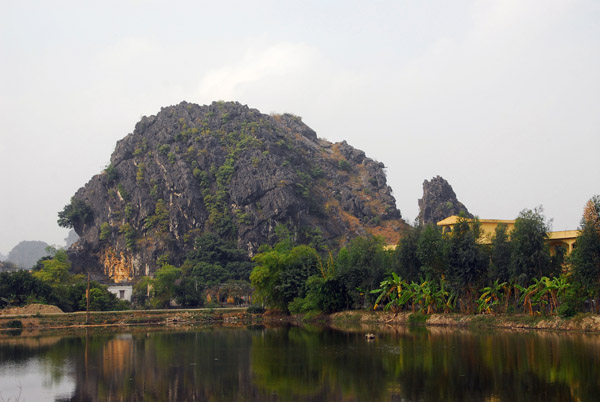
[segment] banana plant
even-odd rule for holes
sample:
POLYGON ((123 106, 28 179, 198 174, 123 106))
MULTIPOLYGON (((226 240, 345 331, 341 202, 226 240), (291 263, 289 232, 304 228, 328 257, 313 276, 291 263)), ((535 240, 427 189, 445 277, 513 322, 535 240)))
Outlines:
POLYGON ((441 309, 443 313, 448 313, 454 310, 455 305, 456 301, 456 295, 454 292, 450 293, 446 288, 446 283, 443 277, 440 280, 440 288, 436 291, 434 296, 437 309, 441 309))
POLYGON ((503 291, 506 287, 507 282, 500 283, 496 279, 493 284, 480 290, 482 293, 477 302, 478 308, 478 312, 491 313, 495 311, 495 307, 500 304, 501 300, 506 296, 503 293, 503 291))
POLYGON ((374 308, 376 310, 382 300, 389 299, 389 302, 384 307, 385 312, 392 309, 398 312, 412 297, 412 293, 408 284, 400 277, 395 273, 393 271, 390 277, 380 283, 380 288, 370 292, 374 294, 380 293, 374 304, 374 308))

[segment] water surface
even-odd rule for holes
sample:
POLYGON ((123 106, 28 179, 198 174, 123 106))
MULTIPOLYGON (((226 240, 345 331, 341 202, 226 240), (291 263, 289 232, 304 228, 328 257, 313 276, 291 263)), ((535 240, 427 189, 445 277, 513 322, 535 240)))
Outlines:
POLYGON ((58 336, 5 336, 0 339, 0 401, 31 401, 404 401, 597 401, 600 394, 600 337, 592 335, 539 332, 475 332, 453 329, 400 328, 393 331, 378 333, 375 341, 367 341, 362 332, 347 332, 329 329, 288 327, 276 328, 233 328, 212 327, 190 330, 140 330, 120 332, 87 332, 58 336))

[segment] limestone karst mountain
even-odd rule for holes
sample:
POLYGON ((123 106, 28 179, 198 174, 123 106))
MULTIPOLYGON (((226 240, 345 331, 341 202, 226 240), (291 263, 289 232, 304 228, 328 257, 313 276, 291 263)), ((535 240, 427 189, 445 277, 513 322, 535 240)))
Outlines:
POLYGON ((461 212, 464 212, 466 217, 473 218, 465 206, 458 200, 456 195, 450 184, 446 180, 440 176, 436 176, 429 181, 425 180, 423 183, 423 196, 418 202, 420 210, 417 219, 420 224, 435 223, 453 215, 457 215, 461 212))
POLYGON ((296 240, 337 246, 356 236, 370 234, 384 236, 389 243, 397 243, 399 230, 405 225, 386 180, 383 164, 369 158, 345 142, 334 143, 318 138, 315 132, 294 115, 266 115, 236 102, 217 102, 204 106, 183 102, 178 105, 164 108, 155 116, 143 117, 133 132, 118 142, 108 167, 75 193, 71 201, 59 215, 59 224, 73 227, 81 238, 69 249, 75 270, 96 269, 116 281, 149 274, 157 268, 157 258, 178 265, 193 246, 195 238, 208 231, 232 241, 252 255, 260 245, 272 242, 276 225, 285 224, 296 240))

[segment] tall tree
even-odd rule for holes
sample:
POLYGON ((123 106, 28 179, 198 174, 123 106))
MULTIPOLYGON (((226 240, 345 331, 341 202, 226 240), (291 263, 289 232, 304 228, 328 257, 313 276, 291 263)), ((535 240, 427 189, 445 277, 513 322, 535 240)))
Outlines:
POLYGON ((384 249, 384 239, 374 236, 354 238, 347 247, 339 252, 336 261, 337 277, 345 289, 347 308, 360 308, 365 307, 367 303, 371 303, 375 298, 368 291, 378 288, 380 283, 389 272, 390 268, 390 253, 384 249), (373 300, 368 300, 371 296, 373 300))
POLYGON ((512 246, 510 278, 522 286, 526 286, 535 277, 539 278, 549 275, 551 270, 549 246, 546 241, 550 227, 550 223, 546 221, 543 212, 543 208, 540 206, 533 210, 527 209, 520 212, 518 217, 515 222, 514 228, 511 234, 511 242, 512 246))
POLYGON ((446 273, 447 267, 447 255, 446 242, 445 242, 440 229, 432 224, 427 224, 423 229, 419 237, 417 248, 417 256, 422 264, 421 269, 422 276, 437 279, 441 278, 446 273))
POLYGON ((576 247, 573 252, 571 258, 573 265, 573 273, 575 279, 589 295, 596 300, 596 311, 598 311, 600 292, 600 218, 598 213, 600 210, 600 196, 595 196, 585 205, 582 223, 581 232, 576 241, 576 247))
POLYGON ((318 273, 318 267, 319 256, 313 248, 304 245, 294 247, 290 250, 284 247, 271 249, 258 254, 252 259, 258 264, 253 270, 250 276, 251 283, 255 290, 255 298, 270 307, 287 311, 289 303, 296 298, 302 298, 306 296, 307 287, 306 282, 309 277, 318 273))
POLYGON ((40 270, 33 273, 35 277, 51 285, 67 284, 72 280, 72 276, 69 272, 71 265, 71 263, 68 258, 66 251, 59 249, 51 259, 45 259, 41 261, 43 266, 40 270))
POLYGON ((490 262, 488 274, 488 280, 490 284, 497 280, 501 283, 509 281, 510 273, 511 255, 512 251, 507 226, 506 224, 501 223, 496 227, 494 235, 491 240, 490 255, 490 262))
POLYGON ((448 254, 448 273, 447 278, 456 293, 462 295, 461 299, 467 312, 472 313, 474 310, 474 304, 477 297, 477 291, 483 284, 484 274, 487 268, 486 263, 486 259, 480 247, 477 242, 480 234, 480 226, 477 219, 470 221, 462 215, 454 226, 449 239, 448 254))
POLYGON ((416 281, 420 279, 422 263, 418 256, 417 252, 419 241, 422 231, 422 225, 408 230, 401 239, 392 256, 392 266, 399 276, 409 282, 416 281))

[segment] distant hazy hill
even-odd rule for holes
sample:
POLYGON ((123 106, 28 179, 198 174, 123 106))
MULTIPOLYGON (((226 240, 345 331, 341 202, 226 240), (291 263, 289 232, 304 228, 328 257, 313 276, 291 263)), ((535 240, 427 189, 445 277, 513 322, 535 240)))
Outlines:
POLYGON ((73 244, 79 239, 79 237, 73 228, 68 233, 67 237, 63 240, 65 240, 65 248, 68 248, 73 244))
POLYGON ((6 259, 6 255, 5 257, 1 252, 0 255, 0 261, 4 261, 6 259))
POLYGON ((164 108, 155 116, 143 117, 133 132, 118 142, 109 167, 101 174, 95 176, 73 196, 72 203, 60 213, 62 225, 72 225, 82 238, 70 250, 75 268, 96 266, 113 278, 117 271, 135 276, 151 273, 157 266, 157 258, 161 256, 175 264, 180 263, 196 237, 205 232, 215 233, 253 254, 261 244, 272 242, 275 226, 285 224, 298 241, 318 240, 337 246, 356 236, 370 233, 385 236, 390 243, 397 243, 399 230, 405 225, 386 180, 383 164, 366 157, 364 153, 343 142, 334 144, 322 139, 298 117, 288 114, 271 116, 237 103, 216 102, 208 106, 184 103, 164 108))
POLYGON ((22 241, 12 249, 6 259, 6 261, 12 262, 20 268, 27 269, 31 269, 40 258, 49 254, 45 251, 49 245, 42 241, 22 241))

